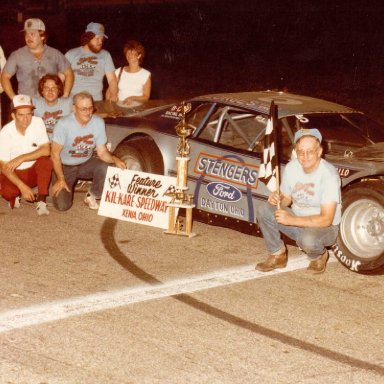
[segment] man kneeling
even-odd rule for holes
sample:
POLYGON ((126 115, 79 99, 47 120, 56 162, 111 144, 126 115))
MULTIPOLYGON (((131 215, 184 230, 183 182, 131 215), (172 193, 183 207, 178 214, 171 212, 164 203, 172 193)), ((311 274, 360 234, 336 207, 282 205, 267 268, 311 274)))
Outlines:
POLYGON ((50 146, 44 122, 40 117, 33 116, 33 111, 34 107, 30 97, 26 95, 17 95, 13 97, 11 115, 13 120, 2 128, 0 132, 0 153, 1 181, 1 193, 2 197, 9 201, 11 209, 20 207, 20 196, 26 200, 32 202, 36 202, 36 208, 39 216, 49 214, 46 203, 46 198, 48 194, 52 168, 52 163, 50 157, 50 146), (37 186, 38 191, 37 198, 36 198, 32 189, 37 186))
POLYGON ((257 264, 256 269, 265 272, 271 271, 276 268, 284 268, 287 263, 287 252, 280 235, 282 233, 296 241, 297 245, 309 256, 310 262, 307 271, 314 274, 324 272, 328 258, 328 253, 326 247, 333 245, 336 241, 341 215, 341 202, 340 179, 336 169, 328 162, 321 158, 322 152, 321 142, 323 138, 317 129, 301 129, 295 133, 294 141, 297 158, 288 163, 283 174, 280 197, 275 191, 270 195, 267 203, 260 204, 257 208, 257 219, 264 238, 269 255, 265 261, 257 264), (278 200, 284 209, 276 209, 278 200))
POLYGON ((106 146, 107 139, 104 120, 98 116, 94 115, 94 103, 91 94, 85 91, 74 95, 72 113, 60 119, 54 128, 52 142, 52 158, 55 175, 52 188, 53 202, 55 208, 61 211, 66 211, 72 206, 74 185, 78 179, 92 179, 92 185, 86 196, 84 201, 90 209, 97 210, 99 206, 96 200, 101 198, 108 164, 113 164, 122 169, 126 168, 125 163, 109 152, 106 146), (97 157, 93 153, 96 148, 97 157))

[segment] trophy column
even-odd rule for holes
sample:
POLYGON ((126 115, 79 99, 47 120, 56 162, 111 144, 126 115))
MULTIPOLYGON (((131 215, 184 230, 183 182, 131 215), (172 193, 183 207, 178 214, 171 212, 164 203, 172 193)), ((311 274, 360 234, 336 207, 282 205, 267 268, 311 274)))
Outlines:
POLYGON ((183 102, 182 107, 182 111, 183 115, 182 120, 176 127, 176 131, 179 137, 177 152, 180 155, 176 157, 177 165, 177 178, 175 191, 169 194, 172 198, 171 202, 167 204, 169 212, 168 230, 163 233, 192 237, 197 234, 192 233, 192 210, 195 206, 193 203, 193 195, 185 193, 188 189, 188 163, 190 159, 188 156, 190 149, 187 137, 193 133, 193 129, 187 126, 185 122, 185 114, 186 110, 183 102), (180 216, 181 210, 185 210, 185 217, 180 216))

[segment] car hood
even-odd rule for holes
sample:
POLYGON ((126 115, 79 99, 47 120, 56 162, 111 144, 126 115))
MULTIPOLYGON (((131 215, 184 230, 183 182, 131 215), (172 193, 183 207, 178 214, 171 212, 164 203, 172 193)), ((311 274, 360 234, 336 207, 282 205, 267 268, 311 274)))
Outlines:
POLYGON ((344 157, 347 157, 351 159, 370 161, 377 162, 384 162, 384 142, 380 142, 359 149, 354 151, 347 152, 344 157))
POLYGON ((358 168, 363 169, 369 173, 378 175, 384 173, 384 142, 380 142, 353 151, 351 150, 346 150, 344 154, 337 155, 335 154, 326 154, 325 159, 337 165, 337 167, 350 166, 358 168))

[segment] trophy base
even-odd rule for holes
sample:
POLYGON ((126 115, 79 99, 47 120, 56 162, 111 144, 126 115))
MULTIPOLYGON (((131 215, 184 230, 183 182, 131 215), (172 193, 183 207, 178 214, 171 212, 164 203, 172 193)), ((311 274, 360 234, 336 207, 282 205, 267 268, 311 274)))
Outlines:
POLYGON ((167 204, 169 208, 169 215, 168 230, 164 231, 165 234, 184 236, 191 238, 197 234, 192 232, 192 210, 195 206, 194 204, 187 202, 175 202, 167 204), (185 217, 180 217, 179 213, 176 216, 176 208, 180 209, 185 209, 186 214, 185 217))

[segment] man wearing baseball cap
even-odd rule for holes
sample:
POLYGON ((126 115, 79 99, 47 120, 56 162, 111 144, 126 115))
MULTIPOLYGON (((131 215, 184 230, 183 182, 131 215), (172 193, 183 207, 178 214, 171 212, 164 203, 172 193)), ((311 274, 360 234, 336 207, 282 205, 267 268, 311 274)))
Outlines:
POLYGON ((18 82, 18 93, 28 95, 32 97, 38 97, 38 82, 45 74, 59 74, 64 80, 64 97, 68 97, 70 93, 73 83, 73 73, 69 62, 60 51, 47 45, 47 37, 45 25, 42 20, 36 18, 32 18, 25 21, 23 29, 26 45, 11 53, 3 70, 1 76, 1 84, 9 98, 12 100, 16 93, 13 88, 11 83, 11 79, 15 74, 18 82))
POLYGON ((294 142, 297 157, 289 162, 285 168, 279 194, 273 191, 266 203, 261 203, 257 208, 257 219, 264 238, 267 250, 269 254, 266 260, 257 264, 255 269, 265 272, 271 271, 277 268, 284 268, 287 264, 287 250, 280 236, 283 234, 294 240, 297 244, 308 256, 310 261, 306 272, 317 274, 324 272, 328 258, 327 248, 336 242, 341 215, 341 203, 340 178, 336 169, 332 164, 321 158, 323 150, 321 145, 322 135, 318 129, 300 129, 295 133, 294 142))
POLYGON ((33 116, 33 111, 34 107, 29 96, 20 94, 13 97, 11 113, 13 120, 4 126, 0 132, 0 158, 1 180, 1 196, 8 201, 11 208, 20 207, 20 197, 29 202, 36 202, 36 209, 39 216, 49 214, 46 203, 46 198, 48 194, 52 170, 52 162, 50 158, 50 145, 46 130, 45 124, 41 118, 33 116), (34 196, 33 187, 37 187, 37 197, 34 196))
POLYGON ((117 101, 117 79, 115 73, 115 67, 110 53, 103 48, 104 41, 108 38, 105 33, 105 29, 103 25, 95 22, 90 22, 81 37, 81 46, 68 51, 65 56, 71 64, 75 77, 73 88, 71 94, 73 95, 83 91, 87 91, 92 95, 97 107, 99 102, 103 101, 103 81, 105 75, 109 86, 108 100, 113 101, 117 101))

